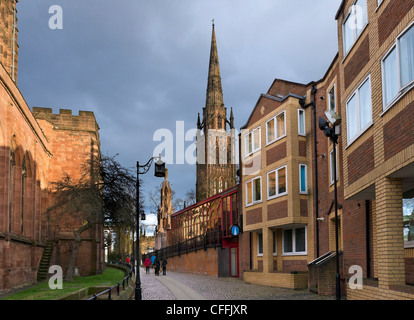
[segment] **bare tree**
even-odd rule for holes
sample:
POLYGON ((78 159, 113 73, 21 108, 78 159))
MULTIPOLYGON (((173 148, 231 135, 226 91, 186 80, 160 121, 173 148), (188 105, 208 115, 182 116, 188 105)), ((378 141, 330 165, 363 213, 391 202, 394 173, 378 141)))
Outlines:
POLYGON ((67 270, 65 280, 70 281, 73 279, 73 268, 76 262, 81 241, 82 241, 81 234, 95 226, 106 224, 115 229, 122 228, 128 229, 133 228, 136 224, 135 218, 136 194, 136 179, 130 170, 123 168, 115 159, 115 157, 105 157, 89 161, 83 166, 80 178, 76 179, 67 174, 59 181, 52 183, 53 200, 53 205, 47 209, 48 216, 54 214, 57 219, 63 214, 68 215, 75 220, 81 222, 80 226, 73 231, 74 235, 74 239, 72 251, 67 270))

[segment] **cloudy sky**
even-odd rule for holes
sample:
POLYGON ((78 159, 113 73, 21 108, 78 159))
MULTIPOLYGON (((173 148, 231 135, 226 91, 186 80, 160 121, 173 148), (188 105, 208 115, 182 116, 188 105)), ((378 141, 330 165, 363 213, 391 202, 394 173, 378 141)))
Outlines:
MULTIPOLYGON (((204 108, 211 37, 211 25, 214 18, 225 105, 228 109, 233 108, 236 130, 244 125, 260 94, 266 92, 275 78, 305 83, 321 79, 337 52, 337 28, 334 16, 342 0, 119 0, 115 1, 103 0, 20 0, 18 4, 19 56, 18 85, 29 106, 50 107, 57 113, 62 109, 72 109, 77 116, 79 110, 93 111, 100 126, 101 153, 111 155, 119 154, 118 159, 124 167, 134 168, 137 160, 142 164, 148 161, 159 142, 152 139, 158 129, 168 129, 176 137, 176 121, 184 121, 185 132, 196 127, 197 114, 204 108), (63 14, 63 29, 51 29, 49 7, 59 4, 63 14)), ((195 165, 169 164, 169 178, 178 197, 184 198, 187 191, 195 188, 195 165)), ((154 177, 153 168, 143 177, 145 192, 153 190, 162 180, 154 177)), ((192 142, 185 142, 186 149, 192 142)))

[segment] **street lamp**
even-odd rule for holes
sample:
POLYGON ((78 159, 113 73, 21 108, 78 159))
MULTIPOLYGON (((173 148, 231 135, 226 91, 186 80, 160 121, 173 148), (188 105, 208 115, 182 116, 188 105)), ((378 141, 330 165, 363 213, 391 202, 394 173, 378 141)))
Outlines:
MULTIPOLYGON (((139 197, 140 193, 139 188, 139 175, 144 174, 148 172, 150 168, 152 163, 157 157, 153 157, 144 165, 139 165, 139 161, 137 161, 137 177, 136 188, 137 192, 136 197, 136 218, 137 222, 136 229, 137 238, 136 243, 136 253, 135 262, 136 272, 135 295, 135 300, 142 300, 141 289, 140 272, 139 249, 140 251, 139 229, 140 210, 139 203, 139 197)), ((161 153, 155 163, 155 169, 154 176, 159 177, 165 177, 165 163, 161 159, 161 153)), ((142 213, 141 220, 145 220, 145 213, 142 213)))
POLYGON ((339 263, 339 248, 338 215, 337 186, 337 163, 336 146, 338 138, 340 134, 340 129, 341 119, 333 110, 329 110, 324 113, 329 121, 329 122, 323 118, 319 116, 319 128, 324 132, 325 136, 329 137, 333 144, 333 159, 334 157, 333 166, 334 194, 335 216, 336 254, 336 299, 341 300, 340 278, 339 263))

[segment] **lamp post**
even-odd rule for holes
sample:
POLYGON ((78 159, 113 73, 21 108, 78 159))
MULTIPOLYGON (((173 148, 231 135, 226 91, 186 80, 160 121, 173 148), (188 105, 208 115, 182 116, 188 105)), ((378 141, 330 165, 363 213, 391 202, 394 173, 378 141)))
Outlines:
MULTIPOLYGON (((140 193, 139 186, 139 175, 144 174, 148 172, 155 157, 153 157, 144 165, 140 165, 138 160, 137 163, 137 168, 136 197, 136 233, 137 237, 136 242, 136 250, 135 265, 136 269, 135 296, 135 300, 142 300, 141 288, 140 271, 140 245, 139 226, 140 214, 139 197, 140 193)), ((159 155, 158 161, 155 162, 155 171, 154 175, 157 177, 165 177, 165 163, 161 159, 161 155, 159 155)), ((142 213, 141 219, 145 221, 145 213, 142 213)))
POLYGON ((337 159, 336 146, 338 138, 340 134, 340 128, 341 118, 332 110, 324 112, 329 121, 328 123, 323 117, 319 117, 319 128, 324 132, 325 136, 329 137, 333 144, 333 156, 334 160, 333 167, 334 193, 335 217, 335 234, 336 256, 336 299, 341 300, 340 276, 339 263, 339 239, 338 212, 337 189, 337 159), (330 121, 332 126, 329 125, 330 121))

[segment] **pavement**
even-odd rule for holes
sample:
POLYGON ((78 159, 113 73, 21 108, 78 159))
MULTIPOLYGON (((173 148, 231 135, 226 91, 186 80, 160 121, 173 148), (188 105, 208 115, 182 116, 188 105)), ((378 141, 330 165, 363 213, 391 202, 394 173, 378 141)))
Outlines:
POLYGON ((333 300, 333 297, 323 297, 308 291, 307 289, 301 290, 296 290, 249 284, 238 278, 225 278, 208 276, 177 272, 167 271, 167 275, 163 275, 155 276, 153 269, 149 274, 145 274, 145 269, 141 268, 140 273, 142 296, 142 300, 240 300, 333 300))

